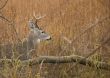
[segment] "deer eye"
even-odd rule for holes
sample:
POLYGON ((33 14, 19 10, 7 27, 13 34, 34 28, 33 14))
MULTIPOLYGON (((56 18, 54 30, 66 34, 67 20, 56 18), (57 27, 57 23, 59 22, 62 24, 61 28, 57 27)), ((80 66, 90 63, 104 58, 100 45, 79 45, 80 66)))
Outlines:
POLYGON ((45 33, 45 31, 42 31, 42 33, 45 33))
POLYGON ((40 30, 41 33, 44 33, 44 31, 40 30))

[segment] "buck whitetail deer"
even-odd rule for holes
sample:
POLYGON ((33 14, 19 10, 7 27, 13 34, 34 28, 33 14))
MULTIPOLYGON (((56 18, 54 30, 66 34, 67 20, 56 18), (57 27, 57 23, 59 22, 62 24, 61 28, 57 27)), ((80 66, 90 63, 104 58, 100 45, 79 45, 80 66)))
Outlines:
POLYGON ((33 19, 29 20, 29 27, 30 31, 28 37, 21 41, 21 42, 13 44, 8 44, 0 45, 0 58, 4 58, 4 57, 9 59, 14 58, 12 57, 16 55, 20 60, 25 60, 31 58, 30 56, 30 52, 36 49, 36 45, 41 41, 46 40, 50 40, 51 38, 49 35, 39 28, 37 23, 39 19, 43 18, 42 17, 36 18, 35 16, 36 20, 35 22, 33 19))

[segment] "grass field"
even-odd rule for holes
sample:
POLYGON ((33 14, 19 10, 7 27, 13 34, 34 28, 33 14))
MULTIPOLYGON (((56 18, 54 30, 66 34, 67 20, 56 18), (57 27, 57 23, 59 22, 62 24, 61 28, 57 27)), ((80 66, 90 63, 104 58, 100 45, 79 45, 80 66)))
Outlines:
MULTIPOLYGON (((110 37, 110 18, 104 19, 105 18, 110 16, 110 1, 108 0, 9 0, 6 5, 0 12, 5 17, 12 22, 13 22, 14 26, 9 24, 10 23, 6 21, 1 18, 0 21, 0 42, 1 44, 5 44, 11 42, 11 43, 15 43, 19 40, 18 39, 22 40, 23 38, 27 37, 29 31, 28 26, 28 20, 32 18, 33 18, 33 12, 37 15, 46 15, 46 17, 42 18, 38 23, 40 27, 41 28, 47 32, 52 36, 52 40, 44 42, 41 42, 38 47, 34 56, 32 57, 35 57, 41 55, 52 55, 56 56, 71 55, 75 54, 77 55, 86 56, 91 53, 93 49, 97 48, 102 42, 106 41, 106 39, 110 37), (93 28, 89 29, 91 26, 95 26, 93 28), (84 33, 82 33, 86 30, 88 30, 84 33)), ((41 69, 41 65, 37 65, 32 67, 24 67, 23 66, 22 71, 24 70, 24 74, 18 74, 19 66, 20 66, 19 61, 16 61, 13 66, 13 68, 10 68, 7 63, 5 64, 4 69, 0 70, 1 77, 0 78, 4 77, 5 78, 109 78, 110 74, 109 75, 110 72, 98 68, 98 66, 92 68, 87 65, 86 66, 80 65, 78 65, 74 67, 74 63, 66 64, 54 64, 56 65, 50 64, 43 64, 41 69)), ((89 58, 94 60, 94 62, 97 60, 103 61, 109 63, 110 63, 110 41, 105 44, 93 55, 89 58)), ((0 0, 0 8, 5 2, 5 0, 0 0)))

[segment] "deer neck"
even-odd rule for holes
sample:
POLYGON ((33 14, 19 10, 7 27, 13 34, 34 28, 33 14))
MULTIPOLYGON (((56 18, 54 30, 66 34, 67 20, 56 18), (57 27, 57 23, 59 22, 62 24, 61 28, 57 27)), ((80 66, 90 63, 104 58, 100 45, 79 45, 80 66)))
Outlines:
POLYGON ((27 45, 29 50, 34 49, 36 49, 37 45, 37 43, 38 45, 40 41, 38 40, 40 39, 36 39, 32 37, 28 37, 23 43, 27 45))

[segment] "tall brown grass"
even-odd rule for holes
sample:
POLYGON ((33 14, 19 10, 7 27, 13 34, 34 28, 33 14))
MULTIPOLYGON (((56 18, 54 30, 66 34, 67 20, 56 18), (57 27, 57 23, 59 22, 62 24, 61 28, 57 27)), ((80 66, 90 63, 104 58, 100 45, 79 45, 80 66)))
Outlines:
MULTIPOLYGON (((0 20, 0 42, 4 44, 9 42, 16 43, 17 40, 18 42, 18 38, 22 40, 24 38, 28 35, 28 21, 31 17, 32 18, 34 11, 37 15, 41 14, 42 15, 46 15, 46 17, 42 19, 38 22, 39 26, 47 32, 52 36, 52 40, 48 42, 42 42, 38 47, 36 53, 36 55, 54 55, 58 56, 65 55, 70 55, 75 54, 84 56, 88 55, 88 54, 105 40, 106 40, 107 34, 110 35, 110 19, 105 20, 101 23, 97 24, 96 26, 85 33, 79 37, 76 41, 71 43, 71 44, 66 41, 65 41, 64 37, 66 37, 70 40, 72 41, 86 29, 87 29, 93 24, 105 17, 109 16, 110 14, 110 1, 108 0, 9 0, 7 4, 1 11, 4 16, 8 19, 14 23, 14 27, 7 22, 2 20, 0 20), (16 28, 16 33, 15 31, 16 28)), ((109 78, 110 72, 99 69, 98 70, 98 66, 91 68, 87 66, 78 65, 72 68, 71 67, 75 64, 73 63, 69 64, 60 64, 62 65, 54 64, 56 65, 48 64, 43 64, 41 70, 40 67, 42 65, 38 65, 33 67, 28 67, 27 65, 27 69, 25 72, 25 77, 28 78, 109 78), (34 76, 33 74, 34 71, 34 76)), ((110 42, 108 42, 108 43, 104 45, 91 58, 92 59, 109 62, 110 59, 108 58, 110 54, 110 42)), ((11 77, 12 78, 22 78, 23 75, 19 75, 15 72, 17 72, 17 65, 18 67, 20 66, 15 64, 13 68, 7 67, 6 65, 4 69, 0 70, 1 74, 7 78, 11 77)))

